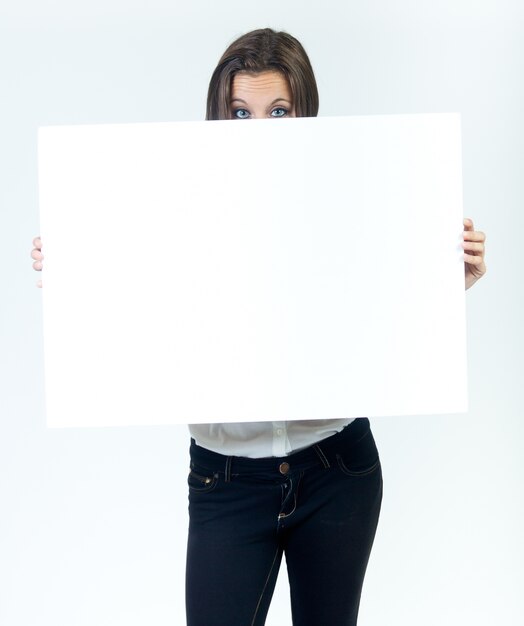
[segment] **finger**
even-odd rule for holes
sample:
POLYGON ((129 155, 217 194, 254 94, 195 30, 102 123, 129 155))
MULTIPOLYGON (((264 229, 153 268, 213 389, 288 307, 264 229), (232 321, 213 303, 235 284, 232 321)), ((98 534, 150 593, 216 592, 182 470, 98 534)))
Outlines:
POLYGON ((466 241, 470 241, 485 242, 486 238, 485 233, 481 231, 464 231, 464 240, 466 241))
POLYGON ((479 266, 483 264, 484 260, 482 256, 473 255, 471 254, 465 253, 464 256, 464 262, 470 265, 479 266))
POLYGON ((40 261, 35 261, 32 265, 33 269, 37 271, 41 271, 43 266, 43 263, 40 261))
POLYGON ((33 249, 31 253, 31 257, 35 260, 39 261, 43 260, 44 257, 41 251, 37 249, 33 249))
POLYGON ((472 231, 474 230, 474 226, 473 221, 469 218, 464 218, 463 221, 464 229, 467 231, 472 231))
POLYGON ((483 253, 485 249, 484 244, 480 242, 468 241, 464 241, 462 244, 463 250, 467 250, 472 252, 483 253))
POLYGON ((33 246, 38 249, 41 249, 42 247, 42 242, 40 236, 38 236, 33 239, 33 246))

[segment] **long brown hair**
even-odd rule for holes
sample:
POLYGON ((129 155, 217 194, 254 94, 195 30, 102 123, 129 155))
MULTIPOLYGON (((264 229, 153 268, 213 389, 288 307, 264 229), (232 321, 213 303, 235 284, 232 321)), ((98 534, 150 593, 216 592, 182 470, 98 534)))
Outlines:
POLYGON ((232 80, 236 73, 244 70, 255 74, 265 71, 280 71, 288 81, 292 93, 296 117, 315 117, 318 112, 319 102, 318 91, 312 67, 304 48, 297 39, 285 32, 278 32, 267 28, 249 32, 234 41, 225 51, 212 75, 208 90, 206 120, 221 120, 230 118, 230 99, 232 80))

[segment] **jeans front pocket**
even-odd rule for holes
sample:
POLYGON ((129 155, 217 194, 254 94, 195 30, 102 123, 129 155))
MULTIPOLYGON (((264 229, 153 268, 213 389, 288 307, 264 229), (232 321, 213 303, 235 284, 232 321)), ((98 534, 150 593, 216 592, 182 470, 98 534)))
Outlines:
POLYGON ((339 468, 344 474, 355 477, 368 475, 377 470, 380 466, 380 461, 378 451, 371 431, 370 430, 353 445, 348 447, 346 450, 342 449, 336 453, 336 457, 339 468))
POLYGON ((189 489, 194 492, 208 492, 215 488, 218 481, 218 474, 209 472, 202 470, 197 471, 193 468, 190 468, 187 481, 189 489))

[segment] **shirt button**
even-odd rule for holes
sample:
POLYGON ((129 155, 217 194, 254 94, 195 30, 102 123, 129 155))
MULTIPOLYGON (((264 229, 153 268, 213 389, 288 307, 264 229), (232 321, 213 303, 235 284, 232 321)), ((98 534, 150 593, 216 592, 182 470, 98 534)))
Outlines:
POLYGON ((281 436, 283 433, 283 429, 281 428, 279 428, 276 430, 276 434, 279 436, 281 436))
POLYGON ((285 462, 284 462, 280 464, 279 469, 280 473, 284 475, 285 475, 289 472, 290 468, 290 467, 289 463, 285 462))

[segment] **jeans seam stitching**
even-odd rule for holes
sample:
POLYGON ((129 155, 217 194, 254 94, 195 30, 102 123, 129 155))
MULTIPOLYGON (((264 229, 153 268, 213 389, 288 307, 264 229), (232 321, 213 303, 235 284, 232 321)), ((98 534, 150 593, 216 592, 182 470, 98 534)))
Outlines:
POLYGON ((254 626, 255 622, 262 600, 264 593, 266 589, 277 558, 280 548, 277 548, 269 571, 265 582, 259 597, 252 620, 250 626, 254 626))

